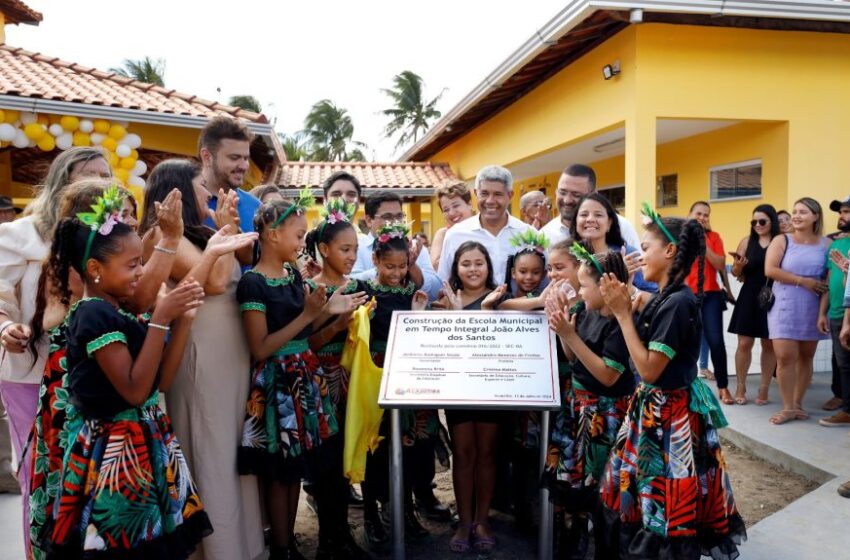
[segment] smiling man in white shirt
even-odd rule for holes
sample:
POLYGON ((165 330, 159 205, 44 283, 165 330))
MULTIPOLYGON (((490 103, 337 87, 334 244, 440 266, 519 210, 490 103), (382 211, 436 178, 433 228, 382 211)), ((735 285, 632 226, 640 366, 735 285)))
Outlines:
POLYGON ((498 283, 505 278, 508 258, 517 250, 508 242, 513 235, 534 228, 509 214, 508 210, 513 190, 513 179, 510 171, 501 166, 486 166, 478 172, 475 182, 475 189, 479 213, 453 226, 446 234, 438 271, 440 278, 447 280, 450 275, 455 253, 459 246, 467 241, 478 241, 487 249, 494 268, 493 274, 498 283))
MULTIPOLYGON (((566 168, 560 177, 556 191, 556 203, 558 215, 548 223, 541 228, 541 232, 546 236, 551 245, 559 242, 569 237, 571 224, 579 202, 582 197, 596 190, 596 173, 591 167, 580 164, 572 164, 566 168)), ((640 239, 634 227, 626 218, 617 215, 621 233, 627 245, 637 248, 640 247, 640 239)))

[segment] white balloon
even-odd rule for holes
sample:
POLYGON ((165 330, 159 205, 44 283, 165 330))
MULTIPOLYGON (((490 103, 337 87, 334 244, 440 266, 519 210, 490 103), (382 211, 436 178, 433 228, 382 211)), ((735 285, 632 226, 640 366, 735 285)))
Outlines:
POLYGON ((52 136, 57 137, 63 133, 64 131, 60 124, 53 124, 48 127, 48 131, 52 136))
POLYGON ((127 144, 130 148, 134 149, 138 149, 141 145, 142 141, 139 135, 131 133, 126 135, 122 140, 122 143, 127 144))
POLYGON ((137 160, 134 167, 131 171, 131 175, 140 176, 145 174, 148 168, 145 162, 141 160, 137 160))
POLYGON ((132 150, 127 144, 122 143, 117 146, 116 150, 116 154, 121 158, 125 158, 131 156, 132 150))
POLYGON ((126 129, 129 125, 129 121, 114 121, 114 124, 117 124, 121 126, 126 129))
POLYGON ((17 130, 12 124, 6 123, 2 123, 0 126, 0 141, 5 141, 10 142, 15 138, 17 130))
POLYGON ((28 143, 27 147, 31 148, 36 146, 37 144, 35 140, 31 139, 28 138, 28 143))
POLYGON ((71 133, 63 133, 56 138, 56 145, 59 149, 63 150, 67 150, 71 148, 73 143, 73 138, 71 133))
POLYGON ((20 120, 24 125, 36 122, 38 119, 37 113, 27 112, 22 112, 20 115, 20 120))
POLYGON ((13 139, 11 144, 17 148, 25 148, 29 146, 29 139, 22 130, 17 130, 13 139))
POLYGON ((86 133, 91 133, 94 128, 93 121, 85 119, 80 121, 79 128, 80 131, 86 133))
POLYGON ((145 187, 145 180, 140 177, 133 175, 135 176, 131 176, 128 180, 128 185, 143 188, 145 187))
POLYGON ((91 133, 90 137, 92 144, 96 146, 101 145, 106 136, 103 134, 95 132, 94 132, 92 133, 91 133))

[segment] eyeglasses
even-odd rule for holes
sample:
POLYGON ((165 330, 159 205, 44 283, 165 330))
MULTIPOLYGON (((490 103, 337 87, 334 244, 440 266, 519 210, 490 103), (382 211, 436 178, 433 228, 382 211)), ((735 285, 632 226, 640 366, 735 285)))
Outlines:
POLYGON ((375 216, 379 219, 388 222, 398 221, 402 221, 406 219, 406 214, 402 212, 397 214, 387 213, 375 216))
POLYGON ((753 219, 755 220, 751 220, 750 225, 753 226, 759 225, 760 226, 764 226, 768 224, 768 220, 766 219, 753 219))

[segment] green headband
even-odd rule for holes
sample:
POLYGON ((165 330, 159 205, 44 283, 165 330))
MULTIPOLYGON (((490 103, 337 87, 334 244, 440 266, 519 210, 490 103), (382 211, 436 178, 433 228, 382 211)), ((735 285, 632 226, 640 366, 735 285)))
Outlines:
POLYGON ((272 225, 270 229, 275 229, 288 217, 293 213, 300 215, 316 203, 310 188, 305 186, 299 193, 297 198, 292 203, 275 221, 272 225))
POLYGON ((576 259, 585 264, 592 264, 601 275, 605 274, 600 264, 590 252, 581 244, 575 241, 571 246, 570 251, 576 259))
POLYGON ((545 256, 545 252, 549 245, 549 241, 543 233, 537 233, 534 229, 530 228, 523 232, 515 234, 509 239, 509 244, 518 249, 517 253, 533 251, 545 256))
POLYGON ((648 223, 655 223, 673 245, 677 245, 677 240, 663 223, 660 216, 653 210, 648 202, 644 201, 642 204, 642 213, 645 217, 644 224, 648 226, 648 223))
POLYGON ((127 195, 120 191, 116 185, 112 185, 104 191, 104 195, 96 197, 90 212, 78 213, 77 217, 81 223, 89 227, 90 231, 86 244, 81 265, 81 269, 85 271, 86 264, 89 258, 95 237, 99 233, 105 236, 110 234, 115 224, 121 222, 120 213, 127 195))
POLYGON ((323 219, 321 226, 319 230, 318 240, 321 240, 324 230, 328 224, 334 224, 340 222, 350 223, 355 213, 355 207, 352 203, 347 203, 341 198, 333 198, 319 211, 323 219))

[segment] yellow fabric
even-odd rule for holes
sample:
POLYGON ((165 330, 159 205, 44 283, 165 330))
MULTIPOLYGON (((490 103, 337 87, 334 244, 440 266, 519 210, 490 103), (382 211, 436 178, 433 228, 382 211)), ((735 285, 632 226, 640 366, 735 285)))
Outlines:
POLYGON ((345 428, 344 473, 353 484, 364 481, 367 451, 374 452, 383 438, 378 433, 384 411, 378 405, 378 401, 382 372, 372 361, 369 347, 370 333, 369 308, 361 305, 353 314, 352 320, 349 326, 348 335, 341 358, 341 366, 350 372, 345 428))

